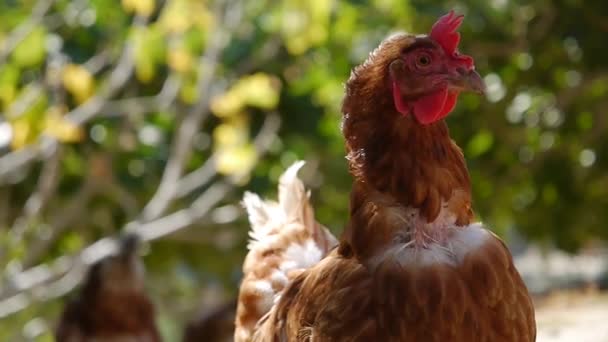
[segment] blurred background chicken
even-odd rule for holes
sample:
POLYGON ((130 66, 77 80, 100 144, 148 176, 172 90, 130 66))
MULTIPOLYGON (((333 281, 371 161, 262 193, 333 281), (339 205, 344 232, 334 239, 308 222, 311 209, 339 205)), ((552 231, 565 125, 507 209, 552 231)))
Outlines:
POLYGON ((461 92, 468 91, 483 93, 484 85, 471 57, 458 53, 460 35, 456 31, 464 18, 451 12, 437 21, 428 35, 397 34, 385 39, 364 63, 354 69, 347 83, 343 107, 342 131, 346 140, 347 156, 354 181, 350 199, 350 218, 337 248, 332 249, 335 239, 315 221, 302 185, 295 175, 301 163, 293 164, 281 178, 278 204, 261 202, 255 195, 247 194, 243 200, 250 216, 252 241, 243 269, 245 274, 238 303, 235 339, 240 342, 251 341, 479 341, 532 342, 537 338, 532 301, 505 244, 480 223, 473 223, 470 180, 462 152, 451 139, 444 119, 453 109, 461 92))
POLYGON ((162 341, 156 326, 153 304, 145 292, 144 266, 138 255, 139 237, 133 234, 122 237, 117 253, 104 258, 91 266, 77 295, 66 304, 56 332, 56 341, 61 342, 156 342, 162 341))
POLYGON ((232 342, 234 338, 235 319, 237 300, 231 300, 215 306, 211 308, 205 308, 186 324, 182 341, 185 342, 232 342))

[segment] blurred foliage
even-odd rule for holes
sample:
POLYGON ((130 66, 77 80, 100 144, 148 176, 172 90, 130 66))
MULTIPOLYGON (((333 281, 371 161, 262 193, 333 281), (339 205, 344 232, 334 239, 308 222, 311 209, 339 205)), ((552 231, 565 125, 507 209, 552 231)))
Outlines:
MULTIPOLYGON (((453 138, 465 151, 473 181, 474 205, 479 217, 507 239, 520 235, 538 242, 573 251, 596 239, 608 239, 608 145, 603 142, 608 104, 608 50, 604 49, 608 28, 608 3, 561 0, 422 1, 418 0, 329 1, 319 0, 238 1, 231 5, 242 18, 218 17, 215 3, 196 0, 39 0, 0 1, 0 153, 7 154, 36 146, 44 136, 61 141, 56 155, 11 172, 0 187, 0 262, 4 280, 25 267, 74 253, 100 237, 116 233, 124 224, 137 218, 158 187, 179 124, 202 95, 196 86, 212 65, 200 62, 213 39, 228 39, 218 55, 208 109, 213 115, 199 127, 185 171, 196 170, 215 152, 220 175, 238 175, 240 188, 272 195, 281 171, 297 158, 309 161, 302 174, 312 189, 318 219, 338 233, 346 219, 350 185, 339 126, 342 85, 351 70, 389 33, 396 30, 428 31, 435 19, 451 7, 467 15, 462 30, 461 50, 475 57, 478 70, 484 75, 488 86, 487 99, 465 94, 448 120, 453 138), (251 138, 272 110, 281 114, 283 125, 268 154, 260 160, 251 138), (98 98, 110 85, 124 46, 132 48, 135 73, 117 92, 106 99, 98 98), (104 102, 97 116, 83 125, 75 124, 65 116, 98 101, 104 102), (28 198, 42 186, 49 169, 57 176, 40 211, 28 198), (144 103, 164 89, 169 78, 178 81, 176 98, 162 98, 151 107, 144 103), (61 214, 75 202, 83 205, 67 221, 61 214), (22 25, 27 28, 21 40, 11 40, 22 25), (37 19, 37 8, 46 3, 51 7, 37 19), (213 31, 221 25, 229 27, 230 33, 213 31), (42 242, 42 253, 29 255, 42 242)), ((151 291, 158 306, 162 331, 169 341, 176 341, 182 325, 205 301, 234 295, 245 250, 247 224, 238 205, 240 190, 230 194, 203 221, 151 244, 146 260, 151 291)), ((38 303, 0 321, 0 341, 31 339, 48 342, 62 299, 38 303)), ((171 208, 181 208, 205 188, 172 203, 171 208)))

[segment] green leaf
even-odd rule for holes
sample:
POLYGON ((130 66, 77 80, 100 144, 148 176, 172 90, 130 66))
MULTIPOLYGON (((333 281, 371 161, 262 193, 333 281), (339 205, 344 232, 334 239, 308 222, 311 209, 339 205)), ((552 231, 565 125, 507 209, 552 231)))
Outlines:
POLYGON ((486 130, 482 130, 475 135, 470 141, 467 148, 468 155, 471 157, 476 157, 481 155, 488 151, 492 147, 494 140, 492 133, 486 130))
POLYGON ((15 65, 26 68, 37 66, 42 63, 46 55, 45 41, 47 32, 44 26, 38 26, 33 29, 27 37, 17 45, 12 55, 12 59, 15 65))
POLYGON ((156 26, 152 26, 147 28, 138 28, 133 31, 133 40, 135 47, 135 65, 137 78, 144 83, 150 82, 156 75, 157 70, 160 65, 164 63, 166 52, 165 44, 166 44, 162 31, 156 26))
POLYGON ((0 99, 2 107, 0 107, 4 111, 8 108, 9 104, 13 101, 16 95, 17 91, 17 86, 19 81, 20 75, 20 69, 13 63, 7 63, 0 68, 0 99))

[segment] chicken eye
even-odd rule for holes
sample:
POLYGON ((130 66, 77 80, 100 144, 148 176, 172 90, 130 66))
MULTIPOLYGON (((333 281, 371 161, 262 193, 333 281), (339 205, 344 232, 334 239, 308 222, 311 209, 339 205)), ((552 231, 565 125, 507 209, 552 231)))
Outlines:
POLYGON ((422 67, 426 67, 430 65, 431 63, 431 57, 427 54, 423 54, 419 56, 418 55, 416 62, 417 66, 422 67))

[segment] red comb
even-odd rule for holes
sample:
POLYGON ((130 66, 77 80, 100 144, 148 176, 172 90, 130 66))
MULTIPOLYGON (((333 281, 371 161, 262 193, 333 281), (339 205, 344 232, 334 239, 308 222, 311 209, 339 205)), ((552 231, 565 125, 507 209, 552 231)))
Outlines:
POLYGON ((464 15, 456 15, 453 10, 447 14, 439 18, 436 23, 432 27, 430 37, 442 46, 446 54, 453 56, 463 62, 469 68, 473 68, 473 59, 469 56, 457 54, 456 49, 460 40, 460 34, 456 31, 459 27, 464 19, 464 15))

